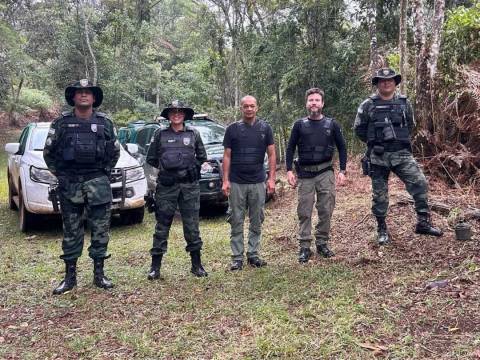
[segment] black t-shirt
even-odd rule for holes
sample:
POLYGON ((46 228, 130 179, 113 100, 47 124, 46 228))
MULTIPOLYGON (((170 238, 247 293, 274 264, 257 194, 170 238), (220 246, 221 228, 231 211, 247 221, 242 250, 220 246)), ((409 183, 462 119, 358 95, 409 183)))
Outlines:
POLYGON ((242 184, 252 184, 264 182, 266 178, 264 166, 264 157, 268 146, 274 144, 273 132, 270 126, 264 120, 256 119, 254 124, 250 125, 241 120, 232 124, 227 127, 223 142, 223 147, 231 149, 232 155, 232 161, 230 167, 230 174, 229 181, 242 184), (239 164, 234 160, 246 156, 255 156, 254 151, 258 160, 250 164, 239 164), (242 155, 245 153, 250 153, 250 155, 242 155))

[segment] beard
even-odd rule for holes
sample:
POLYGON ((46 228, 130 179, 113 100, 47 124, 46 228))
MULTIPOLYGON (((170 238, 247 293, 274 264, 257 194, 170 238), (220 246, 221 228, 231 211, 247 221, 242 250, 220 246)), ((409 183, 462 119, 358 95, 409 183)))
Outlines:
POLYGON ((322 111, 321 109, 317 109, 313 110, 312 109, 308 109, 308 113, 310 117, 311 116, 315 117, 321 115, 322 111))

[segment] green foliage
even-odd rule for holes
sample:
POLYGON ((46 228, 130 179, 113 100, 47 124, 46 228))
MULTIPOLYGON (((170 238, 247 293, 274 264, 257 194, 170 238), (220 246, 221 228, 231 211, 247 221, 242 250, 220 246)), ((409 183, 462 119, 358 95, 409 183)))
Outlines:
POLYGON ((139 119, 138 114, 137 114, 132 111, 128 109, 123 109, 113 114, 113 120, 116 126, 126 126, 126 124, 132 121, 138 120, 139 119))
POLYGON ((468 8, 461 6, 448 11, 443 34, 443 42, 440 60, 440 65, 443 67, 447 82, 453 81, 452 77, 455 72, 456 66, 470 63, 480 58, 480 1, 477 0, 472 7, 468 8))
POLYGON ((49 95, 45 92, 37 89, 23 88, 20 93, 19 100, 20 105, 31 109, 40 110, 46 110, 52 107, 53 102, 49 95))

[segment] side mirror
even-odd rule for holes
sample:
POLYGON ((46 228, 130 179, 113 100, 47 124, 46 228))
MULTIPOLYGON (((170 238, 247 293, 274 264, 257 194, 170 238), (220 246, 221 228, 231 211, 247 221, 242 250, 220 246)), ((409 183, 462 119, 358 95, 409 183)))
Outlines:
POLYGON ((137 144, 129 143, 126 144, 127 150, 131 155, 134 155, 138 153, 139 152, 139 148, 137 144))
POLYGON ((7 143, 5 146, 5 151, 9 154, 14 155, 19 151, 20 145, 19 143, 7 143))

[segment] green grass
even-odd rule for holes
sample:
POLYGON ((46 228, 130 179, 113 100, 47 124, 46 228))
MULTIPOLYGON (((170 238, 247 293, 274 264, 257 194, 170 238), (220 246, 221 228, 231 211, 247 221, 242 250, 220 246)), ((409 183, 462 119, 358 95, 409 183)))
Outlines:
MULTIPOLYGON (((84 252, 78 264, 78 287, 66 295, 54 297, 50 293, 62 278, 64 267, 60 259, 62 231, 59 221, 25 236, 18 229, 18 214, 7 208, 6 157, 0 153, 0 358, 131 359, 372 359, 375 353, 363 344, 383 345, 388 349, 378 354, 389 359, 433 358, 468 359, 480 345, 480 338, 465 325, 458 334, 450 334, 440 326, 454 327, 454 319, 464 320, 478 313, 478 302, 463 303, 440 292, 424 293, 417 289, 435 276, 451 278, 457 274, 477 282, 479 265, 473 257, 466 258, 457 265, 439 269, 427 260, 402 266, 403 254, 387 249, 383 261, 362 267, 352 265, 349 258, 374 257, 377 250, 366 246, 356 253, 350 242, 337 244, 340 254, 333 260, 316 259, 305 266, 297 264, 296 254, 294 202, 286 211, 273 204, 267 211, 262 252, 270 265, 261 269, 246 268, 236 273, 227 271, 230 260, 229 227, 222 215, 201 219, 201 232, 204 243, 203 258, 209 278, 197 279, 190 275, 190 260, 186 252, 180 221, 175 219, 171 232, 168 251, 162 266, 162 281, 149 282, 145 277, 149 268, 154 217, 147 213, 144 223, 136 226, 112 226, 109 249, 113 257, 106 261, 106 272, 117 286, 111 291, 103 291, 92 286, 92 264, 86 252, 89 240, 87 236, 84 252), (278 242, 282 236, 289 239, 278 242)), ((338 203, 340 213, 353 204, 338 203)))

